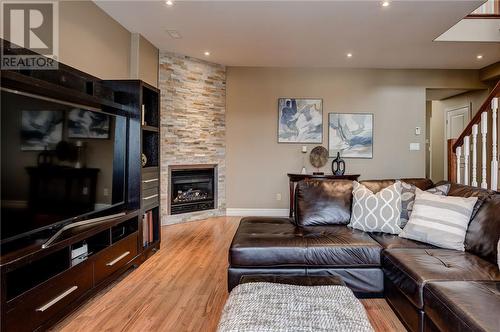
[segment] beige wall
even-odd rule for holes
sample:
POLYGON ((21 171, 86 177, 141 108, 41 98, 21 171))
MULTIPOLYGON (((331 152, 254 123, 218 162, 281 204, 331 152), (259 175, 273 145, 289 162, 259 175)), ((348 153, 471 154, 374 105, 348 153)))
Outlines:
POLYGON ((485 80, 491 80, 495 81, 500 79, 500 61, 493 64, 483 68, 480 71, 480 79, 484 81, 485 80))
POLYGON ((66 64, 98 77, 109 79, 124 79, 129 78, 130 32, 123 27, 90 1, 61 1, 59 8, 60 23, 59 27, 60 37, 60 61, 66 64))
MULTIPOLYGON (((477 71, 417 70, 322 69, 255 68, 243 67, 229 67, 227 71, 226 125, 227 129, 227 208, 288 208, 288 187, 286 172, 300 172, 302 164, 301 144, 277 144, 277 98, 282 97, 312 97, 323 98, 323 146, 328 146, 327 119, 329 112, 361 112, 374 114, 374 158, 369 160, 359 159, 346 159, 347 173, 359 173, 363 179, 369 178, 420 177, 425 175, 425 131, 419 136, 415 136, 415 126, 425 128, 426 88, 465 88, 484 87, 479 81, 477 71), (409 151, 410 142, 420 143, 421 151, 409 151), (277 200, 277 193, 282 194, 282 201, 277 200)), ((329 172, 331 159, 323 171, 329 172)), ((307 162, 308 171, 312 171, 311 165, 307 162)), ((308 152, 315 146, 309 144, 308 152)))
POLYGON ((139 44, 139 71, 139 78, 144 81, 158 88, 159 58, 159 54, 158 49, 145 38, 140 35, 139 44))
MULTIPOLYGON (((61 62, 103 79, 126 79, 131 78, 130 68, 131 40, 131 33, 97 6, 91 1, 59 1, 59 12, 60 21, 59 26, 59 50, 61 62)), ((158 49, 141 36, 139 52, 139 78, 157 87, 158 63, 158 49)))
POLYGON ((488 90, 479 90, 477 91, 472 91, 439 101, 432 101, 432 113, 430 121, 431 143, 431 177, 433 181, 440 181, 447 178, 447 166, 446 157, 447 159, 445 117, 446 111, 466 106, 470 106, 471 110, 471 117, 475 114, 488 95, 488 90))

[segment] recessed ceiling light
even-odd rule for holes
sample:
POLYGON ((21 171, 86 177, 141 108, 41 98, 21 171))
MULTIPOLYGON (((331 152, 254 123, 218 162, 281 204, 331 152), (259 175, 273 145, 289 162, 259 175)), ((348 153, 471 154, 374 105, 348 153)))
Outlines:
POLYGON ((382 4, 383 7, 388 7, 390 4, 390 2, 388 1, 383 1, 382 4))
POLYGON ((210 56, 210 52, 209 51, 205 51, 204 54, 206 56, 210 56))
POLYGON ((347 53, 347 55, 345 55, 349 58, 352 58, 353 54, 351 53, 347 53))
POLYGON ((476 58, 480 60, 481 59, 483 58, 483 55, 477 55, 476 58))
POLYGON ((164 2, 166 3, 165 4, 168 6, 172 6, 173 4, 173 0, 168 0, 164 2))
POLYGON ((170 36, 171 38, 176 39, 181 39, 182 37, 180 33, 176 30, 174 29, 170 29, 172 30, 167 30, 167 32, 170 36))

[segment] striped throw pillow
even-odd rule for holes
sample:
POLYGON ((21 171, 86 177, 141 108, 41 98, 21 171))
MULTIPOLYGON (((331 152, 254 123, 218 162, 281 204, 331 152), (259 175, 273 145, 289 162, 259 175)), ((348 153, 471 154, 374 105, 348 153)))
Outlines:
POLYGON ((466 198, 462 197, 440 196, 425 192, 417 192, 413 209, 410 219, 404 229, 399 235, 401 237, 431 244, 443 248, 465 251, 464 242, 468 226, 477 197, 472 197, 466 198))
MULTIPOLYGON (((401 201, 402 205, 400 221, 400 227, 403 228, 405 227, 410 217, 412 212, 416 194, 422 192, 422 190, 412 184, 401 181, 401 201)), ((446 184, 431 188, 425 191, 437 195, 445 196, 448 194, 451 184, 446 184)))

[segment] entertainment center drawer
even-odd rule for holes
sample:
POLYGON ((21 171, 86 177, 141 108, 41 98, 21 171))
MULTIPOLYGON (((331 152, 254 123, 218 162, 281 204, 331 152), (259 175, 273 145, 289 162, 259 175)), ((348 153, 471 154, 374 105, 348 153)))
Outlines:
POLYGON ((87 263, 82 263, 64 272, 42 284, 36 288, 24 294, 12 301, 13 309, 6 313, 6 327, 5 331, 32 331, 50 319, 56 314, 60 312, 72 302, 92 288, 92 270, 87 263))
POLYGON ((137 232, 132 234, 114 244, 109 248, 96 255, 95 259, 94 274, 95 286, 113 273, 125 265, 137 255, 137 232))
POLYGON ((159 184, 159 177, 153 177, 149 179, 143 179, 142 182, 142 189, 144 190, 154 188, 158 188, 159 184))
POLYGON ((159 200, 158 187, 154 187, 154 188, 143 190, 142 195, 142 203, 143 207, 148 206, 152 204, 156 204, 159 200))
POLYGON ((158 179, 159 177, 159 169, 156 167, 151 167, 149 168, 143 168, 142 171, 142 180, 147 180, 158 179))

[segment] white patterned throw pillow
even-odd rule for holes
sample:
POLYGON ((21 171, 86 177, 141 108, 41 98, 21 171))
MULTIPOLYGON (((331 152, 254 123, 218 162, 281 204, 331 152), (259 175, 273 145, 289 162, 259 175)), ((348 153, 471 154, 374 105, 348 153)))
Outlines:
POLYGON ((353 205, 350 222, 348 226, 357 229, 369 232, 381 232, 393 234, 399 234, 402 230, 399 225, 401 210, 401 184, 399 181, 375 194, 363 185, 355 181, 353 183, 353 205))
POLYGON ((462 197, 440 196, 425 192, 417 192, 412 214, 409 221, 399 236, 405 238, 427 243, 443 248, 464 251, 464 242, 468 226, 477 198, 473 197, 466 198, 462 197))

